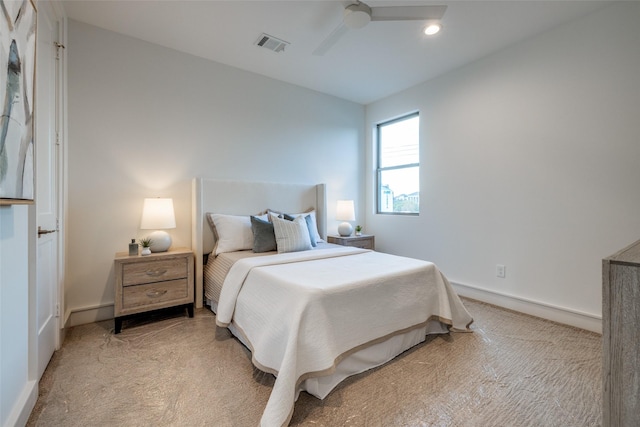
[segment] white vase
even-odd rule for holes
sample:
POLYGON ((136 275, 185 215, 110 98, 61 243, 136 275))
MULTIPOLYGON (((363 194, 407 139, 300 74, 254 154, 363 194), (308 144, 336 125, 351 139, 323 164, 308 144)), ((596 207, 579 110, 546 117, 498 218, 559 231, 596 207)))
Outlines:
POLYGON ((143 247, 141 253, 141 255, 146 256, 144 255, 149 255, 151 254, 151 250, 150 247, 143 247))

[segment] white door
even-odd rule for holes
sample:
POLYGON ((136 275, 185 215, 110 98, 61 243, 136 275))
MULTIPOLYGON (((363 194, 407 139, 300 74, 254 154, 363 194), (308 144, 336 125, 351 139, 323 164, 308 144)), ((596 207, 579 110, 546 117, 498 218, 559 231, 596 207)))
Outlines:
POLYGON ((58 240, 58 198, 59 194, 58 181, 59 152, 56 137, 57 104, 56 97, 57 74, 56 45, 58 31, 55 16, 47 2, 39 2, 36 59, 37 69, 36 73, 35 102, 36 204, 38 233, 37 244, 37 284, 36 291, 38 367, 38 378, 40 378, 58 345, 59 338, 58 311, 59 307, 58 240))

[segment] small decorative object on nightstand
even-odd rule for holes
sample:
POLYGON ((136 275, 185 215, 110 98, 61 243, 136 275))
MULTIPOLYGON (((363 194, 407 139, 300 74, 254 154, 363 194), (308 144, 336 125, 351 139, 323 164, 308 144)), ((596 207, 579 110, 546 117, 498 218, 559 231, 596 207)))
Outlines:
POLYGON ((166 252, 152 254, 144 257, 128 256, 127 252, 117 253, 114 261, 115 277, 115 334, 120 333, 123 318, 131 315, 169 307, 183 305, 187 308, 189 317, 193 317, 194 292, 194 257, 192 251, 188 249, 178 249, 166 252))
POLYGON ((147 238, 141 238, 139 242, 142 247, 141 255, 146 256, 151 254, 151 250, 150 247, 153 242, 150 238, 146 237, 147 238))
POLYGON ((134 256, 138 255, 139 246, 135 239, 131 239, 131 243, 129 245, 129 256, 134 256))
POLYGON ((327 242, 330 243, 346 246, 358 247, 359 248, 375 250, 375 237, 372 235, 362 235, 358 236, 352 236, 348 237, 340 236, 327 236, 327 242))

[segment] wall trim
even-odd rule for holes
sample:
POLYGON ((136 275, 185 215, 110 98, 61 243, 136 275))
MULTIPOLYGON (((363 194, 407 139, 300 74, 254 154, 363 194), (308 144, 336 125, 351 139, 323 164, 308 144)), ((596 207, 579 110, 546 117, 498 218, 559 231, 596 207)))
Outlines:
POLYGON ((5 427, 22 426, 26 425, 29 418, 38 398, 38 382, 34 380, 26 382, 25 386, 11 412, 5 422, 5 427))
POLYGON ((450 282, 459 295, 530 315, 597 333, 602 335, 602 317, 597 315, 559 306, 528 299, 471 285, 454 282, 450 282))
MULTIPOLYGON (((471 285, 451 281, 452 286, 460 296, 470 298, 537 317, 580 328, 600 334, 602 333, 602 317, 598 315, 524 298, 471 285)), ((78 325, 113 319, 114 303, 106 303, 82 307, 69 310, 65 315, 65 328, 78 325)))
POLYGON ((65 329, 70 327, 106 320, 114 319, 114 302, 110 303, 106 303, 82 307, 72 309, 68 311, 68 316, 66 313, 65 329))

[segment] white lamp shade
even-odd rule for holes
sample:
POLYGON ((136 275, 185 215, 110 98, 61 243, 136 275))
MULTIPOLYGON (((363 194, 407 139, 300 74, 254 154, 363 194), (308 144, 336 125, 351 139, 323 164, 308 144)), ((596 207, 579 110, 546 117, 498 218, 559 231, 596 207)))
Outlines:
POLYGON ((176 228, 175 215, 174 213, 173 202, 171 198, 146 198, 144 201, 141 224, 140 229, 169 229, 176 228))
POLYGON ((336 219, 340 221, 355 221, 355 215, 354 200, 338 200, 337 203, 336 219))

